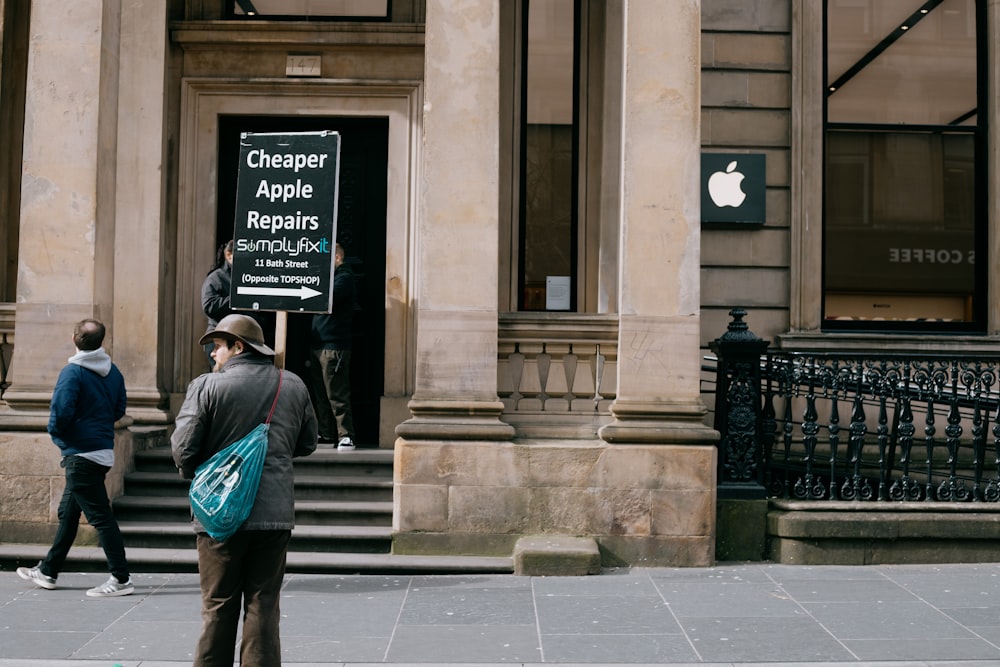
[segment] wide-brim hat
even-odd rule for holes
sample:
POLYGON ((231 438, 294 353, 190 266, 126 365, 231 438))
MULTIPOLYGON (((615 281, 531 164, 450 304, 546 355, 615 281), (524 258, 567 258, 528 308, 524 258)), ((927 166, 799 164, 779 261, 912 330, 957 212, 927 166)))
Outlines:
POLYGON ((212 331, 208 332, 201 337, 198 344, 203 345, 210 342, 213 338, 220 337, 237 339, 258 352, 267 356, 275 356, 276 352, 265 344, 263 331, 258 322, 251 317, 239 314, 231 314, 221 319, 212 331))

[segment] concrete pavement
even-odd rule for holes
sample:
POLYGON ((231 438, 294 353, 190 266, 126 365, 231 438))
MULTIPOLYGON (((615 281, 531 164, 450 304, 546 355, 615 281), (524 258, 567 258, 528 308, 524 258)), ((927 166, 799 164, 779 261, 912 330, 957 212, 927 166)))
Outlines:
MULTIPOLYGON (((520 577, 512 575, 287 575, 283 587, 281 633, 285 666, 336 665, 355 667, 378 664, 519 665, 557 664, 598 665, 805 666, 954 667, 1000 665, 1000 564, 859 566, 796 566, 754 563, 683 569, 653 568, 614 569, 590 577, 520 577)), ((200 628, 198 579, 194 574, 137 573, 135 595, 108 599, 86 598, 85 591, 106 579, 103 573, 62 573, 56 590, 38 589, 9 570, 0 572, 0 667, 172 667, 188 664, 200 628)))

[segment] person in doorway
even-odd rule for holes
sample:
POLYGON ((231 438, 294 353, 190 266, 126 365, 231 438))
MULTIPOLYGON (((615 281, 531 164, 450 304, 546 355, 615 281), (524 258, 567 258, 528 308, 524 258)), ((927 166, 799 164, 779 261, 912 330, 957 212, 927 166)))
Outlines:
POLYGON ((53 589, 77 534, 82 513, 97 532, 111 573, 106 583, 86 591, 89 597, 113 597, 134 593, 121 532, 113 513, 104 480, 114 463, 115 423, 126 414, 126 390, 123 376, 102 346, 106 331, 105 325, 94 319, 85 319, 75 325, 72 339, 77 351, 59 374, 52 396, 48 432, 62 454, 61 467, 65 468, 65 486, 58 510, 59 523, 54 541, 45 558, 32 568, 18 567, 17 575, 45 589, 53 589))
MULTIPOLYGON (((202 283, 201 298, 202 309, 208 320, 206 334, 211 332, 220 320, 233 312, 231 308, 231 281, 234 246, 234 241, 231 240, 220 246, 217 252, 215 263, 202 283)), ((273 313, 255 312, 252 316, 261 326, 263 331, 267 333, 274 331, 273 313)), ((203 345, 210 369, 214 368, 215 363, 212 358, 213 346, 211 342, 203 345)), ((273 345, 273 340, 266 334, 264 339, 273 345)))
MULTIPOLYGON (((206 333, 211 332, 222 318, 231 313, 230 303, 231 278, 234 242, 230 240, 218 248, 215 263, 203 282, 201 290, 201 299, 202 309, 208 320, 206 333)), ((214 365, 212 354, 214 348, 213 343, 209 342, 203 346, 211 369, 214 365)))
POLYGON ((252 514, 234 535, 223 542, 215 540, 194 519, 202 600, 203 624, 194 659, 195 667, 233 664, 241 610, 245 609, 239 663, 245 667, 280 665, 279 599, 295 512, 292 458, 310 455, 317 446, 317 423, 306 386, 295 374, 274 367, 274 351, 266 345, 260 325, 250 316, 233 314, 220 319, 213 331, 203 336, 198 344, 212 343, 215 371, 193 379, 177 416, 171 442, 173 458, 183 479, 193 479, 196 468, 219 450, 248 434, 272 412, 268 433, 268 449, 252 514))
POLYGON ((350 369, 353 319, 357 304, 354 274, 344 263, 345 251, 338 242, 335 246, 331 312, 327 314, 314 315, 311 324, 310 361, 309 367, 310 390, 319 425, 320 444, 336 444, 338 451, 355 450, 353 420, 351 404, 350 369))

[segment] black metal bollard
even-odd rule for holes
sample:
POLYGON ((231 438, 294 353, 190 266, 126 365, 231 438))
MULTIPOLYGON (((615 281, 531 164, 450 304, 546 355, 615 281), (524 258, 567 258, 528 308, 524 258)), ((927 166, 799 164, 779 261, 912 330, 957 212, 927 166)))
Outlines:
POLYGON ((720 434, 718 461, 717 493, 719 498, 740 499, 765 498, 763 478, 761 372, 761 358, 771 342, 759 338, 749 330, 743 319, 747 314, 743 308, 735 308, 728 313, 733 319, 724 335, 710 343, 709 348, 718 356, 715 414, 715 428, 720 434))

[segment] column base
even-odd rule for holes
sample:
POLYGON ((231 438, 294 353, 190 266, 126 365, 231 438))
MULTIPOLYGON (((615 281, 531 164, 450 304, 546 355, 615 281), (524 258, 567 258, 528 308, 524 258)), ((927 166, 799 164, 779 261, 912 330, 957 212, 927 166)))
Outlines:
POLYGON ((48 402, 51 396, 50 392, 41 407, 32 407, 19 403, 15 408, 8 400, 8 393, 4 396, 6 405, 0 404, 0 431, 46 431, 49 419, 48 402))
POLYGON ((127 389, 128 399, 127 414, 133 418, 136 425, 166 425, 173 423, 173 416, 169 410, 162 407, 170 402, 165 392, 155 389, 127 389))
MULTIPOLYGON (((45 430, 48 423, 52 390, 17 390, 13 387, 4 394, 5 409, 0 409, 0 428, 8 430, 45 430)), ((173 422, 170 411, 161 407, 167 400, 166 395, 156 390, 135 390, 127 389, 128 401, 126 417, 131 418, 135 424, 152 425, 165 425, 173 422)))
POLYGON ((514 427, 499 420, 503 410, 503 404, 499 401, 442 401, 416 399, 409 401, 408 408, 413 416, 396 427, 396 435, 402 438, 414 440, 443 440, 510 441, 514 436, 514 427))
POLYGON ((4 393, 4 401, 11 410, 17 412, 24 412, 28 413, 38 411, 42 411, 48 413, 52 395, 52 387, 47 389, 26 387, 22 389, 13 386, 4 393))
POLYGON ((701 401, 681 402, 639 402, 617 401, 610 407, 615 420, 600 429, 599 434, 604 441, 613 444, 669 444, 714 445, 718 443, 721 434, 702 422, 707 411, 701 401))

